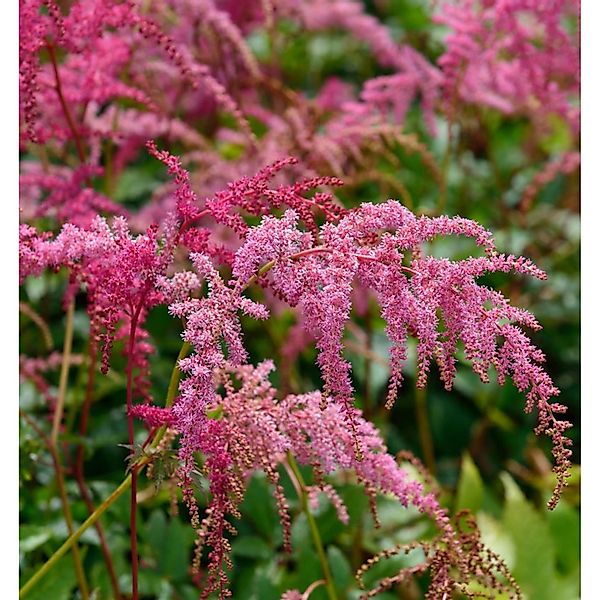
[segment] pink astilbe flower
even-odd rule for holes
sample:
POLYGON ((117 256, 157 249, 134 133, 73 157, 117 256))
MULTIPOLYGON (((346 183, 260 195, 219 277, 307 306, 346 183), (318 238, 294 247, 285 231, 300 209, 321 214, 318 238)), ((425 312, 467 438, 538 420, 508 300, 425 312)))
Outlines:
POLYGON ((523 195, 520 202, 520 209, 522 213, 526 213, 530 208, 536 196, 541 189, 561 174, 567 175, 577 170, 580 166, 581 158, 579 152, 567 152, 550 161, 537 173, 524 191, 523 195))
POLYGON ((165 425, 171 427, 174 422, 174 417, 173 412, 169 409, 156 406, 149 404, 135 404, 130 411, 130 414, 143 420, 151 429, 165 425))
POLYGON ((372 50, 379 63, 386 68, 394 68, 398 75, 373 79, 362 99, 368 103, 362 107, 365 111, 370 100, 375 100, 371 108, 382 102, 392 103, 400 125, 411 100, 419 93, 421 97, 425 121, 431 132, 435 133, 435 126, 433 112, 442 82, 441 73, 420 54, 408 46, 398 44, 392 37, 387 27, 373 16, 365 13, 363 3, 353 0, 330 0, 326 2, 306 0, 299 3, 297 9, 306 27, 310 30, 340 28, 348 31, 356 38, 366 43, 372 50))
POLYGON ((202 25, 210 30, 220 43, 220 49, 223 56, 223 67, 230 67, 231 63, 238 62, 254 77, 260 77, 260 68, 256 59, 247 45, 243 33, 234 22, 229 13, 221 8, 222 3, 211 0, 168 0, 167 4, 173 10, 177 11, 180 20, 176 38, 182 41, 186 40, 190 44, 194 43, 194 35, 202 25))
POLYGON ((184 169, 179 158, 164 150, 158 150, 155 142, 151 140, 146 143, 147 150, 156 158, 165 164, 167 167, 169 175, 174 176, 174 183, 176 187, 175 195, 178 216, 182 219, 184 226, 189 222, 193 222, 202 216, 203 211, 199 205, 199 201, 191 186, 188 170, 184 169))
POLYGON ((345 210, 334 203, 330 194, 323 193, 315 195, 312 199, 305 198, 303 194, 312 189, 322 186, 338 186, 343 184, 337 177, 318 177, 288 185, 282 185, 275 189, 269 188, 269 181, 286 166, 296 164, 296 158, 290 157, 280 160, 262 169, 252 177, 244 177, 228 185, 226 190, 218 192, 206 202, 206 206, 217 221, 230 227, 240 235, 245 236, 248 230, 247 225, 238 213, 232 213, 233 208, 240 208, 250 214, 259 216, 267 214, 272 210, 284 206, 293 208, 308 226, 316 231, 316 222, 312 210, 316 208, 323 212, 327 218, 337 219, 345 210))
MULTIPOLYGON (((291 452, 299 462, 315 468, 320 478, 339 469, 352 469, 369 490, 394 495, 404 506, 413 505, 434 520, 446 545, 457 547, 449 520, 433 494, 425 492, 422 484, 411 479, 389 454, 377 430, 355 408, 356 433, 349 432, 345 413, 339 405, 330 404, 323 409, 323 400, 319 392, 277 400, 276 391, 269 383, 267 378, 274 365, 268 360, 255 368, 247 365, 234 366, 224 361, 211 382, 213 389, 209 402, 204 403, 203 409, 189 416, 189 390, 198 384, 198 361, 192 358, 180 364, 189 377, 181 383, 181 395, 172 411, 173 418, 168 418, 165 410, 154 411, 147 407, 134 409, 143 417, 158 424, 157 416, 182 432, 181 450, 188 464, 181 471, 186 499, 190 505, 194 527, 200 530, 199 552, 205 544, 209 546, 209 577, 203 592, 203 598, 217 590, 221 598, 228 597, 226 568, 230 566, 228 555, 231 547, 224 533, 235 531, 226 519, 227 514, 240 518, 238 507, 242 500, 247 477, 257 469, 263 471, 273 486, 273 491, 282 523, 284 546, 290 547, 290 522, 287 503, 279 479, 277 464, 285 463, 287 452, 291 452), (202 522, 189 487, 189 472, 194 467, 189 452, 190 434, 194 437, 192 445, 207 458, 201 469, 210 482, 211 501, 202 522), (359 462, 354 455, 355 436, 359 437, 365 453, 359 462), (214 389, 220 382, 224 387, 224 394, 217 394, 214 389), (189 424, 192 417, 196 420, 195 430, 191 432, 189 424), (202 429, 202 435, 197 435, 198 428, 202 429)), ((312 495, 321 491, 329 497, 343 522, 349 518, 344 505, 332 486, 323 481, 309 490, 312 495)))
POLYGON ((347 508, 333 486, 329 484, 325 484, 320 486, 308 486, 306 489, 308 496, 309 505, 313 511, 319 507, 319 495, 322 493, 328 498, 335 509, 338 519, 343 523, 347 525, 349 521, 349 516, 347 508))
POLYGON ((39 53, 46 43, 46 37, 51 35, 64 41, 64 24, 61 18, 60 11, 53 0, 19 0, 19 102, 21 117, 25 124, 24 139, 34 142, 39 141, 34 125, 38 115, 38 102, 37 95, 39 91, 38 75, 40 68, 39 53), (41 14, 42 5, 47 9, 48 14, 41 14))
POLYGON ((445 74, 444 84, 446 99, 453 113, 457 97, 467 102, 487 105, 509 114, 528 114, 539 126, 543 126, 552 113, 564 118, 576 134, 579 129, 579 109, 577 103, 579 95, 579 50, 578 33, 569 31, 564 22, 570 17, 579 17, 579 3, 575 0, 497 0, 482 2, 475 0, 462 0, 458 2, 445 2, 437 20, 450 28, 452 32, 446 37, 447 50, 438 61, 445 74))
POLYGON ((166 151, 159 151, 153 141, 147 143, 147 147, 152 154, 167 166, 170 174, 175 176, 177 207, 178 214, 183 221, 184 226, 205 216, 210 215, 219 223, 228 227, 241 237, 245 237, 249 229, 242 215, 235 210, 240 209, 250 215, 260 216, 269 214, 271 210, 283 207, 293 208, 300 217, 313 231, 317 231, 316 219, 313 210, 318 209, 329 219, 337 220, 347 211, 335 203, 331 194, 325 193, 316 193, 313 198, 306 198, 305 194, 315 188, 323 186, 338 186, 343 184, 337 177, 316 177, 271 189, 268 184, 285 166, 297 164, 297 159, 289 157, 277 161, 260 170, 251 177, 243 177, 227 185, 226 189, 216 192, 213 197, 200 201, 192 188, 188 171, 182 167, 180 159, 166 151))
POLYGON ((226 285, 207 257, 200 254, 192 254, 191 258, 195 267, 199 281, 206 279, 210 294, 205 298, 188 298, 176 301, 169 306, 170 312, 174 315, 185 319, 186 325, 183 337, 194 349, 194 354, 180 362, 181 370, 190 375, 181 383, 179 400, 173 409, 177 419, 178 427, 185 437, 182 443, 182 458, 188 466, 193 460, 193 453, 200 448, 207 424, 205 413, 208 408, 215 405, 217 398, 214 386, 215 373, 224 368, 226 363, 241 364, 246 361, 247 355, 242 342, 242 333, 237 314, 238 309, 256 318, 265 319, 268 315, 266 308, 242 297, 239 292, 226 285), (227 346, 226 356, 222 342, 227 346))
POLYGON ((85 227, 89 225, 99 213, 104 213, 116 215, 125 215, 126 211, 122 207, 89 186, 90 177, 101 175, 104 171, 99 167, 94 167, 87 165, 83 165, 72 170, 66 167, 53 167, 46 171, 37 163, 30 163, 25 165, 26 169, 20 176, 19 181, 21 196, 27 198, 28 211, 33 212, 32 217, 39 217, 53 214, 60 223, 68 221, 72 224, 85 227), (37 205, 34 210, 33 205, 37 205))
MULTIPOLYGON (((21 7, 20 79, 21 83, 21 110, 25 139, 44 141, 56 136, 59 140, 71 139, 75 135, 73 117, 66 114, 64 102, 73 110, 77 105, 86 108, 119 98, 125 98, 144 105, 154 113, 159 113, 159 99, 155 97, 156 81, 147 81, 148 53, 159 51, 158 64, 171 64, 174 69, 174 75, 194 90, 201 89, 219 106, 233 116, 247 140, 254 141, 254 135, 235 101, 220 82, 213 76, 208 66, 198 62, 184 44, 179 43, 165 32, 160 24, 146 16, 136 2, 109 0, 78 0, 71 5, 68 14, 63 16, 52 0, 44 0, 43 4, 53 8, 48 16, 40 13, 42 0, 23 0, 21 7), (56 56, 55 47, 66 50, 66 56, 60 64, 40 66, 39 53, 45 46, 56 56), (129 70, 132 83, 125 82, 123 74, 129 70), (136 60, 139 54, 144 57, 143 61, 136 60), (143 67, 136 68, 140 61, 143 67)), ((225 16, 220 20, 212 19, 223 29, 225 16)))
POLYGON ((490 233, 474 221, 457 217, 418 218, 394 200, 378 205, 364 204, 336 224, 328 223, 321 228, 322 245, 306 248, 307 239, 294 234, 294 218, 287 212, 279 227, 269 217, 247 237, 247 246, 242 246, 236 257, 235 272, 247 274, 256 269, 260 260, 274 261, 265 277, 278 295, 292 305, 300 305, 308 328, 315 337, 326 394, 344 406, 352 427, 351 409, 353 393, 350 364, 343 356, 343 333, 350 314, 352 299, 352 282, 356 278, 376 293, 386 325, 386 332, 393 345, 390 357, 390 386, 387 405, 392 405, 401 382, 409 335, 417 338, 418 386, 426 385, 431 360, 439 362, 442 381, 450 390, 455 373, 455 358, 461 345, 481 380, 488 381, 490 367, 495 369, 501 384, 509 376, 520 391, 528 391, 526 410, 538 409, 538 432, 544 431, 554 442, 558 483, 549 505, 554 506, 568 474, 571 441, 563 435, 569 422, 557 421, 553 415, 567 410, 550 399, 559 393, 542 369, 543 354, 529 342, 521 327, 538 329, 539 325, 527 311, 512 307, 503 295, 477 283, 477 279, 487 273, 513 271, 544 279, 546 274, 525 258, 498 254, 490 233), (485 252, 485 256, 456 261, 423 255, 423 244, 440 235, 470 236, 485 252), (263 227, 270 242, 263 248, 263 227))
POLYGON ((85 286, 93 336, 102 343, 103 350, 102 367, 105 373, 108 368, 108 362, 117 323, 124 318, 129 319, 135 318, 140 326, 139 316, 145 316, 147 309, 162 302, 162 294, 156 288, 157 278, 165 273, 171 259, 174 240, 170 238, 159 238, 154 229, 150 229, 143 235, 132 237, 125 220, 120 217, 114 218, 112 229, 102 217, 96 217, 88 228, 80 228, 69 223, 65 224, 59 234, 53 240, 46 234, 38 234, 34 228, 22 224, 20 234, 20 262, 21 276, 38 275, 46 268, 67 267, 70 277, 70 284, 65 301, 69 300, 81 286, 85 286))
MULTIPOLYGON (((59 352, 53 352, 45 357, 33 357, 21 355, 19 358, 19 376, 22 381, 26 380, 32 383, 48 404, 49 407, 52 411, 56 402, 56 396, 45 376, 48 371, 54 371, 60 368, 63 362, 63 354, 59 352)), ((83 361, 82 355, 71 355, 70 360, 70 364, 75 365, 80 365, 83 361)))

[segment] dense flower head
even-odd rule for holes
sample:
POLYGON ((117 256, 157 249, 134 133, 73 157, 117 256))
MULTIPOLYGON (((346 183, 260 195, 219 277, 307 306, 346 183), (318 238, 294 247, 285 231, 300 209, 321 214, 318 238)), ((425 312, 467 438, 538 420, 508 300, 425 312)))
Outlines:
POLYGON ((353 393, 350 364, 343 356, 344 327, 350 316, 353 280, 357 278, 376 293, 391 343, 389 405, 395 400, 407 354, 408 335, 417 338, 418 386, 426 385, 431 361, 436 360, 446 389, 451 389, 456 370, 456 356, 461 347, 482 381, 488 381, 490 368, 495 368, 500 384, 510 377, 519 390, 528 392, 527 411, 537 408, 539 426, 554 442, 558 481, 556 493, 560 491, 567 477, 570 440, 563 435, 569 423, 557 421, 552 414, 564 412, 564 407, 551 401, 558 392, 540 365, 544 356, 529 340, 522 328, 539 329, 538 322, 526 311, 513 307, 502 294, 478 283, 477 279, 487 273, 513 271, 543 279, 547 276, 528 259, 498 253, 490 233, 474 221, 457 217, 416 217, 394 200, 378 205, 365 204, 334 224, 323 225, 320 234, 321 245, 305 246, 310 239, 301 236, 289 211, 276 227, 276 219, 268 218, 250 235, 236 256, 234 272, 247 276, 258 268, 260 261, 271 262, 266 276, 279 295, 291 304, 302 307, 305 325, 315 338, 326 393, 346 407, 349 423, 354 427, 351 408, 353 393), (456 261, 424 255, 423 245, 441 235, 459 235, 471 237, 484 251, 484 255, 456 261))
POLYGON ((116 217, 111 228, 102 217, 96 217, 88 228, 81 228, 69 223, 65 224, 59 234, 53 239, 29 226, 22 224, 20 232, 20 270, 22 279, 30 275, 39 275, 44 269, 66 267, 69 272, 70 283, 65 300, 67 304, 83 285, 88 298, 88 312, 91 319, 93 336, 103 345, 103 371, 108 370, 108 362, 117 323, 123 319, 139 318, 144 311, 162 301, 162 295, 156 287, 157 278, 164 274, 171 260, 172 240, 158 238, 155 230, 150 229, 143 235, 133 237, 124 218, 116 217))
POLYGON ((543 0, 539 1, 517 0, 486 2, 467 0, 459 2, 444 2, 437 20, 452 29, 446 40, 448 48, 438 61, 445 74, 445 95, 449 104, 455 103, 458 96, 469 102, 487 105, 509 114, 530 114, 540 127, 553 112, 563 118, 576 133, 579 128, 579 110, 577 103, 579 92, 579 53, 578 34, 565 25, 569 18, 578 16, 579 2, 572 0, 543 0))
MULTIPOLYGON (((68 14, 64 15, 53 0, 22 0, 21 5, 20 79, 21 95, 21 112, 24 126, 22 141, 45 141, 55 137, 65 140, 80 137, 86 132, 74 123, 73 107, 80 106, 86 110, 118 98, 126 99, 142 105, 157 117, 166 112, 146 81, 147 73, 135 71, 137 53, 158 53, 157 64, 163 64, 162 71, 169 77, 169 64, 193 91, 199 88, 227 112, 232 114, 244 135, 250 140, 255 139, 237 104, 207 66, 196 61, 185 45, 165 32, 159 24, 144 14, 143 8, 133 1, 119 2, 115 0, 78 0, 70 5, 68 14), (51 58, 50 64, 41 64, 38 57, 43 48, 51 58), (133 85, 124 81, 123 74, 129 69, 134 69, 133 85), (65 61, 58 63, 57 48, 67 50, 65 61), (49 14, 40 11, 43 3, 49 14)), ((227 27, 227 17, 215 8, 212 14, 212 23, 231 38, 232 34, 227 27)))
POLYGON ((68 221, 72 224, 85 227, 90 224, 97 215, 102 213, 118 215, 125 215, 126 211, 120 206, 102 194, 90 187, 91 178, 102 174, 102 168, 83 165, 74 169, 64 168, 42 169, 39 164, 33 162, 24 165, 24 170, 19 179, 21 199, 21 207, 27 210, 29 218, 54 215, 60 223, 68 221))
MULTIPOLYGON (((192 417, 203 422, 203 435, 194 438, 194 447, 204 453, 207 459, 203 469, 210 483, 211 503, 200 529, 202 542, 211 545, 209 589, 216 589, 226 576, 223 570, 229 546, 223 534, 230 526, 224 518, 229 514, 239 517, 237 506, 243 497, 243 479, 257 469, 264 471, 272 485, 284 531, 284 546, 289 547, 290 539, 288 505, 282 490, 277 465, 286 463, 286 455, 289 451, 301 463, 313 467, 319 476, 309 493, 314 502, 315 494, 322 492, 332 501, 342 521, 347 520, 347 510, 332 486, 322 478, 340 468, 354 470, 359 480, 372 489, 395 496, 403 505, 413 505, 433 519, 446 543, 452 544, 453 531, 446 515, 433 494, 425 492, 423 485, 409 476, 388 453, 378 431, 355 410, 356 431, 352 433, 347 426, 346 416, 340 405, 330 405, 323 410, 321 394, 317 392, 298 396, 289 396, 279 401, 267 378, 274 365, 269 360, 255 367, 224 362, 216 381, 224 384, 225 394, 214 394, 202 411, 195 411, 192 417), (355 436, 359 437, 365 453, 359 462, 354 454, 355 436)), ((189 405, 186 395, 189 387, 183 382, 182 392, 169 423, 183 433, 182 450, 187 457, 189 405)), ((138 409, 137 413, 153 423, 156 415, 148 409, 138 409)), ((181 365, 193 380, 196 376, 189 361, 181 365)), ((189 471, 182 475, 185 485, 189 485, 189 471)))

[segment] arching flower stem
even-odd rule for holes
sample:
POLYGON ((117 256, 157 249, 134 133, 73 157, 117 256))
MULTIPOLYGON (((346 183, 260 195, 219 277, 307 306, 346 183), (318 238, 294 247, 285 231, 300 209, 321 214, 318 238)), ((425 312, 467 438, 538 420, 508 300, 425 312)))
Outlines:
POLYGON ((81 163, 85 164, 85 155, 80 135, 63 93, 54 46, 50 42, 46 46, 55 77, 56 85, 56 91, 64 114, 68 125, 74 140, 78 157, 81 163))

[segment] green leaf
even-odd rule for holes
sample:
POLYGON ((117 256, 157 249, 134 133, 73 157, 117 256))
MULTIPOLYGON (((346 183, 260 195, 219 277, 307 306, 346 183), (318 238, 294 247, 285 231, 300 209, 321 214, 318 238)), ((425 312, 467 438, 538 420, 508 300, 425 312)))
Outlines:
POLYGON ((279 600, 280 594, 274 583, 274 575, 272 565, 266 565, 268 566, 256 570, 256 572, 253 583, 253 593, 251 597, 254 600, 279 600))
POLYGON ((151 516, 146 526, 146 537, 152 549, 152 553, 156 559, 159 573, 172 580, 186 580, 188 567, 190 560, 191 547, 194 533, 190 528, 177 519, 167 519, 162 511, 154 511, 151 516))
POLYGON ((76 584, 75 572, 73 562, 72 554, 67 554, 58 561, 53 567, 40 581, 27 596, 28 600, 69 600, 72 590, 76 584))
POLYGON ((19 550, 23 553, 28 553, 42 545, 53 536, 52 528, 47 526, 29 525, 24 525, 20 527, 19 534, 19 550))
POLYGON ((484 498, 484 485, 478 470, 475 464, 469 454, 465 453, 463 456, 460 476, 455 503, 455 512, 464 509, 468 509, 472 512, 475 513, 481 509, 484 498))
POLYGON ((161 182, 154 177, 148 170, 141 167, 130 166, 127 170, 123 171, 119 177, 114 195, 114 199, 120 203, 133 200, 151 194, 161 182))
POLYGON ((492 550, 502 557, 510 571, 514 567, 516 554, 515 545, 510 535, 498 520, 483 512, 477 514, 477 523, 480 530, 483 543, 492 550))
MULTIPOLYGON (((297 579, 294 587, 303 591, 316 580, 322 578, 322 569, 317 554, 311 541, 302 548, 298 557, 297 570, 297 579)), ((322 586, 319 586, 311 596, 311 600, 317 600, 321 598, 328 598, 322 586)))
POLYGON ((351 567, 346 557, 338 547, 334 546, 329 546, 327 549, 327 556, 334 582, 336 588, 341 595, 351 584, 353 579, 351 567))
POLYGON ((558 565, 564 573, 578 572, 580 556, 580 525, 579 514, 563 500, 558 505, 554 510, 548 513, 547 518, 550 527, 550 531, 556 548, 561 548, 557 556, 558 565))
POLYGON ((257 560, 264 560, 269 558, 272 554, 272 550, 266 542, 260 537, 252 535, 245 535, 235 540, 232 545, 232 551, 234 555, 245 558, 249 558, 257 560))
POLYGON ((515 482, 507 473, 502 473, 501 478, 506 490, 506 501, 502 521, 504 528, 510 535, 515 547, 515 564, 512 573, 526 595, 528 600, 573 600, 560 594, 554 569, 555 557, 555 550, 549 525, 527 500, 515 482))
POLYGON ((274 537, 275 531, 279 525, 279 520, 274 506, 274 502, 267 482, 265 476, 261 474, 257 474, 251 479, 246 492, 245 497, 240 509, 245 518, 252 522, 260 534, 270 540, 274 537))

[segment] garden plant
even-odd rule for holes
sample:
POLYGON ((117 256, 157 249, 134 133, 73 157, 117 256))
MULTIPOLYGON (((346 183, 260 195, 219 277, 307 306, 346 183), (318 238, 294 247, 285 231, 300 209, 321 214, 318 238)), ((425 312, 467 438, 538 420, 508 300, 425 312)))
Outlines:
POLYGON ((232 598, 270 600, 513 598, 532 600, 577 600, 579 593, 579 1, 558 0, 20 0, 19 73, 20 145, 20 597, 40 600, 232 598))

